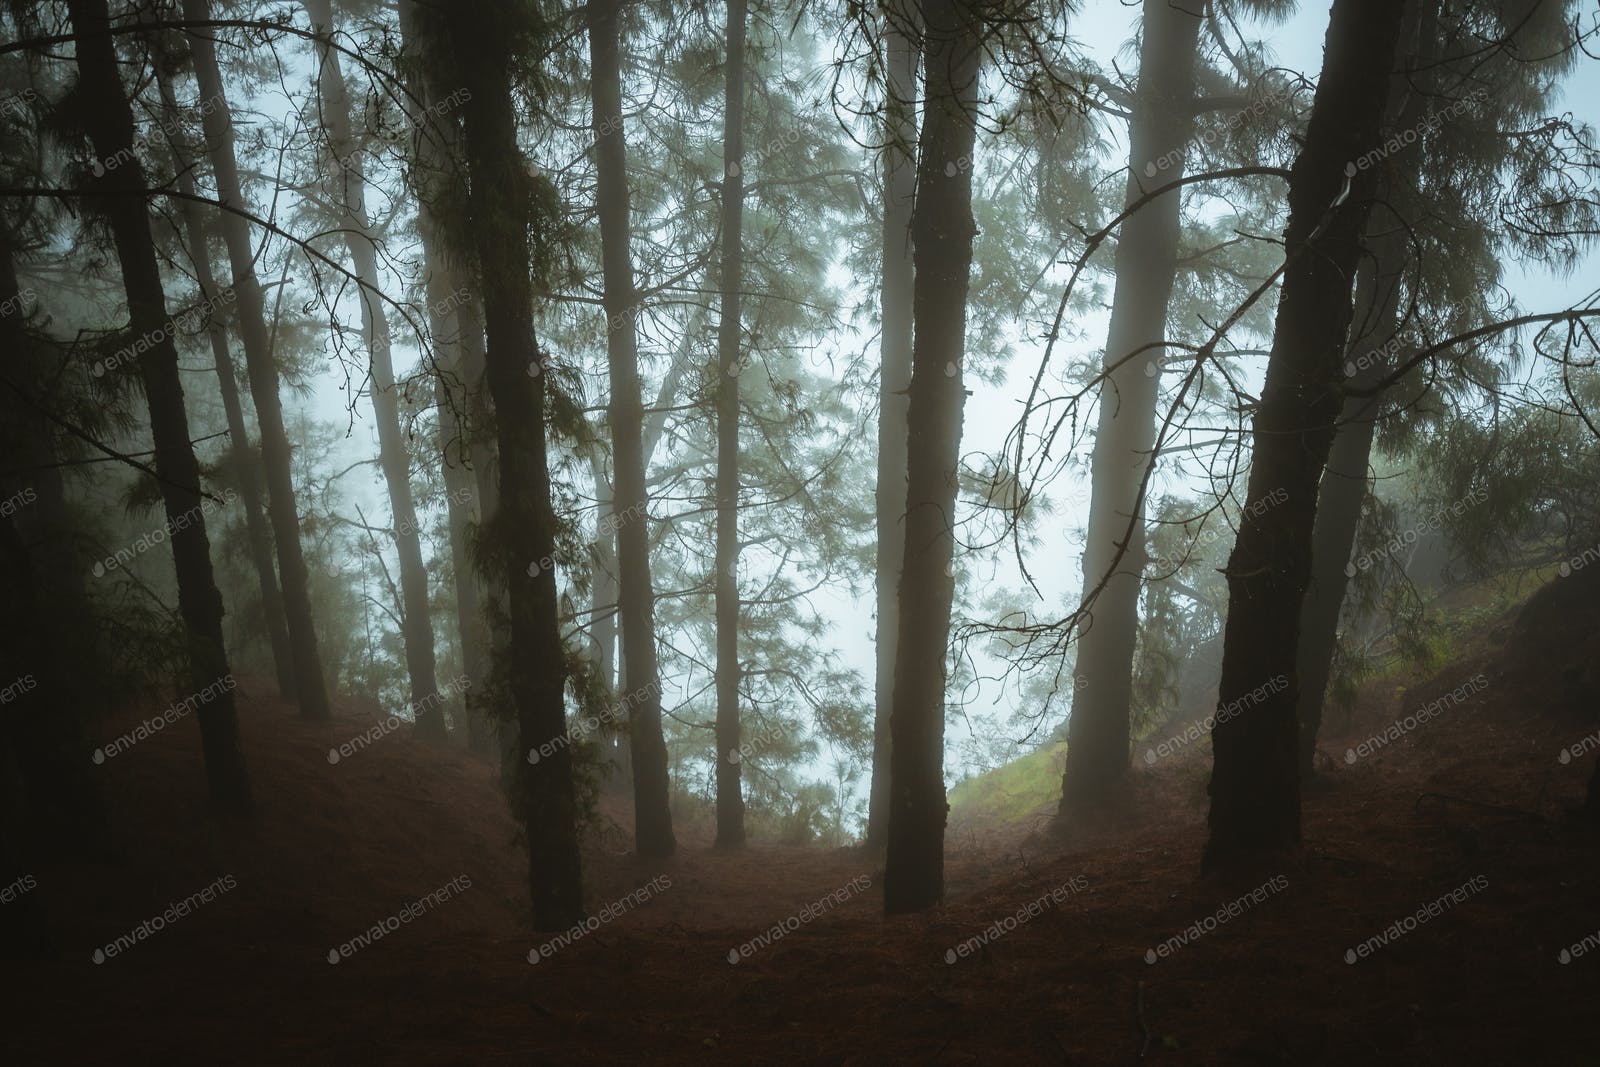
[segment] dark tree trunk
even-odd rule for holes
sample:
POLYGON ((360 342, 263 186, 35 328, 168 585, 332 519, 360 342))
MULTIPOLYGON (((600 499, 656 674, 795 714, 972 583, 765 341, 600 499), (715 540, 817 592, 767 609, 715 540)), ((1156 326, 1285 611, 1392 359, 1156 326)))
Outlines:
POLYGON ((881 328, 876 523, 876 668, 874 740, 866 842, 870 848, 882 847, 886 839, 890 765, 890 724, 897 639, 899 630, 898 598, 905 539, 907 448, 907 393, 911 377, 913 274, 911 219, 915 193, 916 93, 922 28, 917 3, 910 1, 885 4, 884 48, 886 55, 884 186, 880 320, 881 328))
MULTIPOLYGON (((222 210, 221 228, 228 251, 237 306, 237 323, 246 358, 247 376, 261 434, 261 449, 294 675, 294 688, 302 717, 323 721, 331 715, 314 624, 293 485, 291 450, 282 415, 278 369, 266 323, 262 290, 255 272, 255 256, 248 219, 235 212, 249 209, 241 187, 233 146, 233 125, 210 31, 189 33, 188 37, 201 97, 218 105, 206 111, 202 119, 222 210)), ((184 19, 201 24, 211 20, 210 0, 183 0, 184 19)))
MULTIPOLYGON (((1105 352, 1091 480, 1091 497, 1083 562, 1083 596, 1090 619, 1079 640, 1060 814, 1102 799, 1125 777, 1129 763, 1133 666, 1139 627, 1138 607, 1145 563, 1145 474, 1151 465, 1168 308, 1177 270, 1181 193, 1177 189, 1145 204, 1122 224, 1115 253, 1116 284, 1105 352)), ((1184 150, 1190 136, 1195 59, 1204 10, 1203 0, 1145 0, 1139 74, 1129 129, 1130 153, 1124 205, 1132 206, 1151 190, 1182 177, 1184 150)))
MULTIPOLYGON (((370 394, 379 441, 380 462, 388 492, 399 564, 402 633, 412 709, 418 734, 433 741, 446 738, 445 719, 437 686, 437 666, 427 576, 409 472, 410 461, 400 423, 399 402, 393 367, 391 339, 378 272, 376 246, 365 204, 365 170, 361 149, 352 133, 351 106, 338 53, 326 43, 319 43, 318 84, 323 117, 334 166, 332 195, 340 210, 342 233, 358 280, 363 333, 370 360, 370 394)), ((312 27, 327 42, 335 30, 330 0, 305 0, 312 27)))
MULTIPOLYGON (((222 291, 214 274, 201 203, 197 200, 191 161, 169 138, 173 151, 177 187, 183 198, 179 201, 188 252, 203 302, 212 309, 207 328, 232 450, 232 469, 244 506, 249 552, 261 592, 263 621, 269 640, 280 698, 291 701, 294 694, 294 672, 282 599, 275 570, 271 533, 261 502, 258 461, 252 449, 225 326, 214 310, 222 291)), ((157 75, 163 105, 173 117, 179 114, 178 102, 165 68, 158 68, 157 75)))
POLYGON ((741 789, 741 756, 739 633, 740 609, 737 570, 740 548, 738 525, 740 447, 741 293, 743 282, 743 145, 746 0, 728 0, 721 236, 721 281, 716 410, 717 438, 715 583, 716 659, 716 723, 715 728, 717 847, 738 848, 745 844, 744 805, 741 789))
MULTIPOLYGON (((198 464, 192 446, 177 360, 145 199, 146 179, 133 147, 135 126, 132 111, 120 81, 106 0, 73 0, 69 3, 88 132, 98 157, 123 161, 92 182, 87 200, 109 221, 126 292, 132 329, 139 338, 155 340, 137 362, 149 410, 155 452, 154 461, 168 525, 176 572, 180 613, 185 626, 191 693, 215 692, 219 683, 232 677, 223 641, 223 605, 212 574, 198 464)), ((197 709, 212 804, 225 813, 245 816, 251 809, 250 784, 243 759, 232 687, 227 686, 197 709)))
MULTIPOLYGON (((0 677, 9 697, 0 707, 0 887, 32 872, 19 865, 42 850, 82 856, 104 845, 104 810, 82 729, 106 695, 85 682, 83 625, 93 615, 83 580, 87 570, 75 548, 75 524, 67 502, 55 427, 47 416, 61 383, 57 356, 49 346, 36 346, 26 327, 29 298, 19 284, 7 221, 0 217, 0 350, 8 354, 0 373, 0 455, 7 457, 0 478, 0 499, 11 504, 0 517, 0 570, 11 599, 0 617, 0 677)), ((0 954, 9 948, 40 947, 47 940, 44 916, 36 901, 25 898, 0 909, 0 954)))
POLYGON ((1317 490, 1343 401, 1343 366, 1362 231, 1372 203, 1376 175, 1352 163, 1378 143, 1401 27, 1402 5, 1390 0, 1334 0, 1322 69, 1304 147, 1291 172, 1284 274, 1272 350, 1254 423, 1252 464, 1241 527, 1226 570, 1230 596, 1218 708, 1236 710, 1214 726, 1209 837, 1203 860, 1208 869, 1246 862, 1253 856, 1294 848, 1300 839, 1296 656, 1303 596, 1309 579, 1317 490))
POLYGON ((446 495, 447 518, 455 593, 456 621, 462 656, 462 669, 467 683, 462 703, 468 750, 483 755, 492 750, 492 734, 478 697, 486 686, 491 670, 490 643, 482 606, 482 584, 471 558, 471 530, 475 522, 476 487, 472 471, 475 457, 466 416, 464 390, 451 386, 460 383, 459 320, 455 315, 436 312, 450 294, 435 258, 429 257, 427 290, 430 306, 430 332, 435 340, 434 358, 439 366, 435 381, 435 403, 438 422, 439 454, 446 495))
MULTIPOLYGON (((528 169, 518 147, 510 72, 521 52, 532 48, 521 5, 501 3, 458 8, 423 29, 447 43, 452 74, 468 93, 463 105, 470 225, 476 243, 485 318, 487 384, 494 406, 498 456, 498 491, 490 533, 508 597, 510 648, 503 665, 517 709, 520 749, 524 755, 565 735, 565 658, 560 633, 556 578, 552 565, 532 566, 554 558, 556 521, 551 494, 545 426, 547 374, 529 374, 540 358, 533 332, 528 169)), ((571 750, 558 744, 551 755, 531 764, 517 759, 517 790, 526 827, 534 924, 540 930, 565 929, 585 917, 571 750)))
MULTIPOLYGON (((1350 576, 1347 572, 1368 487, 1368 468, 1381 402, 1380 396, 1350 396, 1344 401, 1318 494, 1312 546, 1312 574, 1301 613, 1301 635, 1297 659, 1300 774, 1304 780, 1313 775, 1316 746, 1337 644, 1338 625, 1350 576)), ((1355 372, 1346 383, 1360 391, 1370 389, 1383 379, 1397 360, 1391 345, 1401 324, 1401 287, 1410 251, 1408 231, 1399 221, 1386 213, 1368 220, 1365 244, 1370 258, 1358 275, 1356 309, 1346 353, 1346 368, 1355 372)), ((1384 132, 1388 134, 1415 127, 1432 97, 1424 88, 1436 80, 1433 64, 1423 61, 1420 70, 1398 70, 1392 75, 1384 132)), ((1438 0, 1406 0, 1401 39, 1412 66, 1432 50, 1432 28, 1438 0), (1418 36, 1419 25, 1426 19, 1431 29, 1418 36)), ((1378 202, 1387 201, 1416 150, 1409 146, 1401 148, 1380 170, 1378 202)))
POLYGON ((457 625, 468 686, 463 702, 469 751, 485 756, 496 748, 491 686, 493 657, 488 589, 474 558, 471 532, 485 520, 482 483, 488 479, 489 458, 484 443, 489 421, 484 396, 482 334, 476 299, 453 264, 467 255, 467 249, 452 246, 440 209, 452 194, 452 162, 461 151, 460 127, 453 113, 435 117, 444 99, 419 37, 419 20, 415 0, 403 0, 398 6, 399 25, 410 60, 408 82, 420 106, 413 143, 415 154, 410 178, 419 200, 419 226, 427 272, 430 327, 435 339, 435 399, 441 437, 440 452, 446 489, 452 563, 456 586, 457 625))
POLYGON ((627 681, 633 766, 637 852, 643 857, 668 857, 675 849, 669 800, 667 753, 661 728, 661 695, 657 662, 653 590, 650 572, 646 483, 643 449, 643 410, 637 366, 636 316, 638 307, 629 244, 629 202, 621 97, 619 6, 617 0, 594 0, 588 6, 595 141, 596 199, 601 235, 607 344, 611 391, 608 418, 613 438, 620 588, 619 603, 627 681))
POLYGON ((896 653, 891 738, 890 794, 884 893, 886 914, 912 912, 938 904, 943 894, 943 835, 948 809, 943 778, 944 696, 949 624, 953 592, 953 534, 965 392, 962 371, 966 309, 975 225, 970 198, 984 3, 967 0, 930 0, 923 4, 926 64, 926 99, 920 135, 916 204, 912 224, 915 269, 913 366, 908 405, 908 476, 905 549, 899 604, 902 623, 896 653))

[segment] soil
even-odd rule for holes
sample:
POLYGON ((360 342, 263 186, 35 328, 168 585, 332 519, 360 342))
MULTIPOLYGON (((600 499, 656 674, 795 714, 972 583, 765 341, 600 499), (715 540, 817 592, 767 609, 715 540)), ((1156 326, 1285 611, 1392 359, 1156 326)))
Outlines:
MULTIPOLYGON (((1600 933, 1600 839, 1575 816, 1594 764, 1593 743, 1564 764, 1559 755, 1595 731, 1595 598, 1574 582, 1495 622, 1445 670, 1405 687, 1371 684, 1352 717, 1332 716, 1320 776, 1305 789, 1302 851, 1227 879, 1199 875, 1209 743, 1135 771, 1121 807, 1053 827, 1047 808, 1017 826, 951 827, 945 905, 915 917, 882 917, 881 860, 862 851, 764 846, 719 853, 701 828, 683 828, 676 857, 648 864, 628 855, 630 802, 607 794, 587 847, 588 900, 609 919, 560 946, 528 924, 525 860, 493 766, 467 754, 430 747, 398 729, 332 765, 327 752, 377 721, 347 701, 331 723, 308 724, 271 698, 267 679, 242 679, 239 694, 260 816, 247 832, 207 818, 197 730, 180 721, 99 767, 112 816, 115 852, 39 864, 29 898, 45 922, 50 948, 38 959, 1 961, 8 1064, 702 1064, 1599 1064, 1600 948, 1569 949, 1600 933), (94 951, 227 875, 233 886, 100 964, 94 951), (441 888, 426 910, 330 964, 329 953, 441 888), (1434 700, 1437 714, 1351 763, 1344 754, 1434 700)), ((160 709, 136 708, 101 724, 108 740, 160 709)))

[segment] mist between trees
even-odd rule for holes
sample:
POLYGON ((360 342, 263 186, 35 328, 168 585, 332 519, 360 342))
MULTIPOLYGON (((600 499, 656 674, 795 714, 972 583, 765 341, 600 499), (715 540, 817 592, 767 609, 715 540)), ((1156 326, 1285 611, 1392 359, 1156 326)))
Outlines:
MULTIPOLYGON (((42 843, 112 833, 104 796, 146 763, 90 770, 136 745, 199 737, 184 766, 230 844, 273 817, 251 775, 284 773, 275 743, 318 772, 315 796, 360 796, 448 770, 463 796, 416 795, 443 813, 487 781, 515 825, 518 913, 549 940, 530 963, 593 932, 599 871, 624 850, 641 878, 690 855, 768 848, 859 849, 866 874, 727 953, 733 964, 875 888, 885 917, 944 907, 948 836, 1075 848, 1167 788, 1206 809, 1195 868, 1256 879, 1302 849, 1302 800, 1394 768, 1417 728, 1455 729, 1449 711, 1509 697, 1473 638, 1535 589, 1585 590, 1600 570, 1600 414, 1594 245, 1600 224, 1593 68, 1600 26, 1580 0, 1332 0, 1322 5, 1243 0, 653 4, 308 0, 263 10, 215 0, 68 0, 0 8, 0 562, 15 600, 0 638, 0 884, 18 878, 42 843), (1421 682, 1471 679, 1378 731, 1421 682)), ((1153 961, 1267 899, 1252 893, 1149 951, 1153 961)), ((1041 897, 944 954, 961 960, 1047 908, 1041 897)), ((1574 665, 1553 704, 1578 708, 1594 678, 1574 665)), ((327 954, 331 964, 396 930, 387 919, 327 954)), ((609 906, 607 923, 673 883, 609 906)), ((1588 738, 1559 751, 1562 764, 1594 754, 1588 738)), ((1089 906, 1074 882, 1048 905, 1089 906)), ((1600 770, 1585 811, 1600 819, 1600 770)))

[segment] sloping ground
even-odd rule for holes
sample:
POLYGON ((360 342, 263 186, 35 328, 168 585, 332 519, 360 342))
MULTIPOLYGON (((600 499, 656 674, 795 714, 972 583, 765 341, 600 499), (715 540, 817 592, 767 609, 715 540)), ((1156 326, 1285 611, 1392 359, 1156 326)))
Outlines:
POLYGON ((1600 627, 1594 583, 1563 580, 1486 629, 1448 669, 1401 692, 1369 690, 1350 728, 1324 740, 1328 774, 1305 801, 1305 849, 1295 860, 1228 881, 1199 878, 1196 859, 1204 828, 1205 742, 1139 770, 1128 810, 1060 836, 991 830, 951 835, 948 904, 929 915, 883 920, 880 871, 859 853, 759 847, 728 856, 694 840, 663 865, 634 862, 619 834, 599 834, 587 858, 594 910, 632 896, 624 912, 530 966, 527 953, 550 939, 526 928, 521 857, 490 767, 463 754, 432 752, 398 731, 330 766, 327 751, 372 725, 349 706, 332 725, 301 724, 280 704, 247 702, 246 741, 263 814, 245 840, 208 828, 192 722, 164 730, 101 767, 124 852, 88 867, 40 866, 31 896, 50 917, 58 954, 41 962, 3 962, 7 1064, 96 1062, 185 1064, 964 1063, 1573 1064, 1600 1062, 1593 1010, 1600 990, 1600 948, 1559 962, 1562 951, 1600 930, 1600 840, 1566 818, 1581 798, 1595 756, 1558 757, 1596 729, 1595 689, 1582 690, 1600 627), (226 874, 236 885, 103 964, 94 950, 226 874), (333 965, 328 951, 464 874, 472 883, 333 965), (1428 718, 1348 762, 1343 756, 1428 705, 1428 718), (782 932, 762 947, 750 941, 777 924, 782 932))

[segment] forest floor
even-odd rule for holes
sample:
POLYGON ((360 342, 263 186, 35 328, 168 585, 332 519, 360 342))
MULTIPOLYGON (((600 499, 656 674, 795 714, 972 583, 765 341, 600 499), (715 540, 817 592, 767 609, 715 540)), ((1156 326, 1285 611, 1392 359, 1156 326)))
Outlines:
MULTIPOLYGON (((1592 1064, 1600 1062, 1600 949, 1563 958, 1563 950, 1600 931, 1600 840, 1573 821, 1595 757, 1558 758, 1595 730, 1600 602, 1570 583, 1481 628, 1448 667, 1399 691, 1392 679, 1369 686, 1349 721, 1337 716, 1321 746, 1330 759, 1304 799, 1304 850, 1277 866, 1226 879, 1199 876, 1210 744, 1203 739, 1136 771, 1120 809, 1053 832, 1043 811, 1018 825, 951 827, 945 905, 922 916, 882 918, 880 861, 860 851, 757 846, 727 854, 687 829, 672 860, 649 864, 628 856, 627 801, 608 796, 585 860, 592 911, 634 896, 605 922, 530 964, 529 952, 554 941, 528 928, 524 861, 491 765, 461 752, 433 750, 397 730, 333 765, 327 752, 374 723, 347 703, 332 723, 304 724, 248 680, 239 691, 260 816, 248 835, 216 827, 206 818, 196 729, 181 722, 107 761, 101 772, 120 847, 94 864, 40 864, 32 895, 56 947, 39 960, 2 962, 6 1063, 261 1064, 1117 1064, 1134 1062, 1260 1064, 1592 1064), (226 875, 233 886, 99 964, 94 951, 226 875), (1395 741, 1347 762, 1343 754, 1431 700, 1474 689, 1395 741), (332 964, 329 953, 422 897, 453 884, 427 910, 332 964)), ((152 713, 147 707, 102 724, 108 739, 152 713)))

